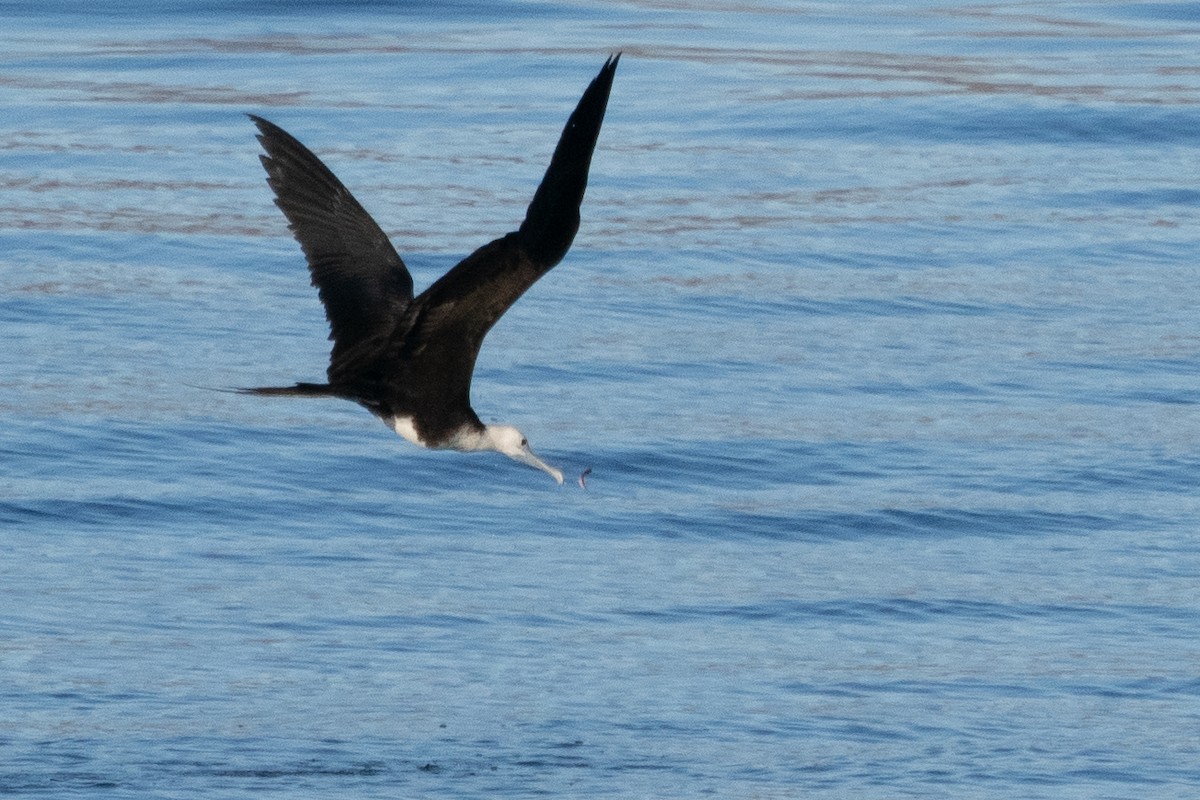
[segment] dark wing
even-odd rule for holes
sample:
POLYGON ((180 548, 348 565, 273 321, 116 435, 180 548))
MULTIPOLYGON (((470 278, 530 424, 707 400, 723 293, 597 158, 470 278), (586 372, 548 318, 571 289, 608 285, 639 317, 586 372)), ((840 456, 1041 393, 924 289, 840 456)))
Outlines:
POLYGON ((310 150, 281 128, 264 119, 250 115, 261 133, 257 136, 266 153, 260 157, 278 205, 290 223, 289 227, 302 247, 332 330, 330 336, 334 343, 332 362, 368 339, 388 333, 413 298, 411 275, 382 230, 338 179, 310 150))
POLYGON ((543 267, 541 275, 558 263, 569 249, 580 223, 580 208, 585 192, 592 156, 604 117, 615 72, 620 55, 611 56, 586 90, 566 124, 546 172, 527 210, 526 216, 519 230, 521 244, 532 260, 543 267))
POLYGON ((414 337, 409 340, 415 367, 422 366, 423 378, 465 391, 469 385, 475 359, 486 333, 517 299, 565 256, 579 227, 580 206, 585 192, 590 164, 605 112, 619 55, 609 58, 596 78, 591 82, 567 122, 550 163, 519 230, 479 248, 442 277, 415 301, 414 337))

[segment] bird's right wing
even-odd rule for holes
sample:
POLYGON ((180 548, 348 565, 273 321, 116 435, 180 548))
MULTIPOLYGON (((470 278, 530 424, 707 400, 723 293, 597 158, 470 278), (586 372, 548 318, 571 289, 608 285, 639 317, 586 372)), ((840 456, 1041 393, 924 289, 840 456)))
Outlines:
POLYGON ((586 188, 592 156, 604 118, 613 80, 620 58, 619 53, 608 59, 596 77, 587 88, 565 126, 542 181, 527 209, 526 216, 518 231, 523 250, 541 267, 543 273, 561 261, 571 245, 580 223, 580 209, 586 188))
POLYGON ((318 289, 331 329, 330 338, 334 341, 333 363, 368 339, 390 329, 413 298, 411 275, 384 232, 338 179, 310 150, 281 128, 264 119, 250 115, 260 132, 258 138, 266 153, 260 157, 278 205, 306 256, 313 283, 318 289))
POLYGON ((598 139, 620 54, 609 58, 583 94, 565 126, 548 167, 519 229, 476 250, 432 285, 414 301, 411 314, 416 335, 412 337, 413 351, 406 354, 409 366, 425 385, 434 386, 445 396, 465 396, 469 390, 474 364, 485 335, 512 304, 531 286, 562 259, 569 248, 578 229, 592 155, 598 139))
POLYGON ((572 243, 580 223, 580 206, 585 193, 593 151, 602 125, 619 56, 611 57, 587 88, 567 122, 542 181, 528 207, 526 216, 519 229, 478 249, 429 287, 416 301, 426 315, 426 329, 440 327, 460 338, 462 345, 478 349, 485 334, 512 304, 532 285, 562 259, 572 243))

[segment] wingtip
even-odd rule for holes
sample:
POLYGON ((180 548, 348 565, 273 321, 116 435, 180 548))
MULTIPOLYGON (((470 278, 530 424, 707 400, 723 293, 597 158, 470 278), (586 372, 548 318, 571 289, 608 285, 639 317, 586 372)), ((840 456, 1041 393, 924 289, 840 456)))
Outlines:
POLYGON ((274 138, 289 137, 291 136, 276 124, 265 118, 251 113, 247 113, 247 117, 253 122, 258 131, 257 136, 260 142, 266 137, 274 138))
POLYGON ((604 79, 611 83, 622 54, 621 50, 609 55, 598 75, 596 80, 604 79))
MULTIPOLYGON (((255 137, 261 145, 265 148, 267 139, 271 134, 272 130, 278 128, 274 124, 264 118, 252 113, 245 114, 254 124, 257 129, 255 137)), ((261 159, 265 159, 265 156, 260 156, 261 159)), ((264 167, 267 162, 264 160, 264 167)))
POLYGON ((542 181, 535 193, 518 232, 524 252, 546 270, 558 263, 567 252, 579 227, 579 209, 585 193, 592 156, 601 129, 620 56, 619 52, 609 56, 601 70, 587 87, 568 119, 542 181))
POLYGON ((599 93, 604 97, 601 101, 601 114, 603 114, 603 107, 607 105, 608 96, 614 81, 615 75, 622 53, 619 51, 610 55, 592 83, 585 95, 599 93))

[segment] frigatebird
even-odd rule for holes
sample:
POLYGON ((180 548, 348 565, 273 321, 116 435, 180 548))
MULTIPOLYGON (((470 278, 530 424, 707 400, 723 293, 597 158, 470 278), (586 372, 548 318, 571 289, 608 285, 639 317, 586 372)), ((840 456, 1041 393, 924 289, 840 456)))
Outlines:
POLYGON ((329 323, 333 343, 326 383, 297 383, 291 386, 241 389, 255 395, 341 398, 359 403, 408 441, 426 448, 498 452, 550 474, 561 485, 563 474, 534 455, 525 436, 515 426, 483 424, 471 406, 470 389, 475 363, 485 335, 515 301, 564 257, 577 233, 590 165, 620 55, 611 56, 583 94, 566 124, 549 165, 518 229, 477 249, 415 298, 412 276, 381 228, 326 165, 289 133, 265 119, 250 114, 259 132, 268 184, 303 251, 329 323))

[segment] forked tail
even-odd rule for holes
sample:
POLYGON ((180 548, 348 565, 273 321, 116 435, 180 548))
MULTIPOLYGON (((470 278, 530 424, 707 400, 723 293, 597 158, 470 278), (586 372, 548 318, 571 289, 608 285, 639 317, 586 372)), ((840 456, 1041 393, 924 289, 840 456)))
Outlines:
POLYGON ((243 388, 238 390, 239 393, 266 396, 293 396, 316 397, 335 397, 339 396, 329 384, 298 383, 289 387, 263 387, 243 388))

